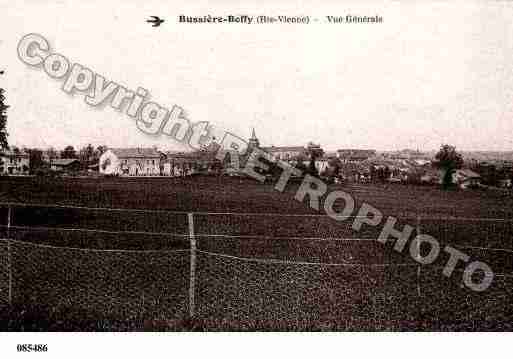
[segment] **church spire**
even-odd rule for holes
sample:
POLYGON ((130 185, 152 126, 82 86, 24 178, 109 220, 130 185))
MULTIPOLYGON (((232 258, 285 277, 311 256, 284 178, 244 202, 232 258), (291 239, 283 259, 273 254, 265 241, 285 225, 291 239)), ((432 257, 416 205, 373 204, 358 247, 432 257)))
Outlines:
POLYGON ((257 148, 260 146, 258 138, 257 139, 256 134, 254 128, 252 128, 252 133, 251 137, 248 142, 248 147, 251 148, 257 148))

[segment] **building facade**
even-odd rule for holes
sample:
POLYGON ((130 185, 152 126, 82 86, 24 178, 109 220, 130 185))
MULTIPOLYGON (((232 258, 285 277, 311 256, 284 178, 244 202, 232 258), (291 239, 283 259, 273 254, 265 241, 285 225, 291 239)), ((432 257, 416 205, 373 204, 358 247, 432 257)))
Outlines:
POLYGON ((338 149, 337 154, 338 158, 344 163, 357 163, 362 162, 376 156, 376 150, 349 149, 338 149))
POLYGON ((30 165, 29 154, 23 151, 4 150, 0 152, 0 175, 28 175, 30 170, 30 165))
POLYGON ((308 158, 306 148, 302 146, 273 146, 269 147, 263 147, 262 150, 268 153, 278 160, 287 161, 293 161, 299 158, 305 159, 308 158))
POLYGON ((80 163, 78 159, 53 159, 50 163, 50 169, 54 171, 65 172, 76 172, 80 170, 80 163))
POLYGON ((101 155, 99 162, 99 173, 107 175, 141 176, 157 176, 161 174, 160 163, 161 154, 154 148, 120 148, 116 149, 109 149, 101 155))
POLYGON ((197 174, 213 174, 221 172, 221 162, 216 159, 216 152, 205 150, 198 151, 186 153, 182 152, 168 152, 165 157, 161 162, 162 175, 175 177, 186 176, 197 174))

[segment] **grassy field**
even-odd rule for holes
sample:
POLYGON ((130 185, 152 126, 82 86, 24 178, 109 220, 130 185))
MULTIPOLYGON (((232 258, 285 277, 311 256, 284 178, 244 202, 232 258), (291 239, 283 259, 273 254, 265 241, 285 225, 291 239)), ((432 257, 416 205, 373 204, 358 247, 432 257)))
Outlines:
MULTIPOLYGON (((2 177, 0 181, 0 201, 88 206, 89 207, 113 207, 179 211, 281 213, 315 213, 292 199, 298 186, 290 185, 282 195, 270 185, 262 185, 253 181, 227 177, 164 178, 62 178, 52 179, 24 177, 2 177)), ((497 217, 502 218, 513 218, 513 196, 511 192, 489 190, 473 191, 443 191, 436 187, 408 186, 399 184, 379 185, 350 185, 332 185, 330 189, 342 189, 353 195, 358 202, 367 202, 380 209, 387 215, 422 214, 433 216, 497 217)))
MULTIPOLYGON (((512 219, 513 197, 504 191, 442 191, 436 188, 398 185, 361 185, 331 186, 352 194, 358 204, 369 203, 386 214, 399 217, 399 223, 416 226, 416 217, 420 215, 422 232, 431 234, 442 242, 462 249, 474 259, 487 261, 499 275, 485 294, 477 294, 460 287, 461 277, 448 279, 440 275, 444 257, 432 267, 420 269, 410 257, 375 241, 381 228, 367 227, 356 233, 351 228, 351 221, 335 222, 293 199, 298 185, 291 186, 283 193, 276 192, 272 186, 235 178, 75 178, 48 179, 28 178, 0 178, 0 201, 35 204, 31 206, 13 206, 9 238, 21 240, 12 245, 14 305, 0 317, 0 321, 7 330, 26 329, 32 319, 44 330, 77 330, 84 327, 93 330, 219 330, 223 329, 316 330, 348 329, 353 330, 511 330, 513 315, 511 307, 513 231, 511 222, 497 219, 512 219), (193 212, 198 245, 196 301, 196 315, 193 321, 187 320, 190 259, 187 216, 185 212, 193 212), (125 208, 131 211, 50 207, 54 205, 105 208, 125 208), (30 317, 12 321, 21 305, 30 317), (332 240, 336 238, 357 238, 365 240, 354 241, 332 240), (496 220, 476 220, 483 217, 496 220)), ((0 303, 6 299, 7 248, 5 242, 0 242, 0 303)), ((7 206, 0 205, 0 223, 6 236, 7 206)))

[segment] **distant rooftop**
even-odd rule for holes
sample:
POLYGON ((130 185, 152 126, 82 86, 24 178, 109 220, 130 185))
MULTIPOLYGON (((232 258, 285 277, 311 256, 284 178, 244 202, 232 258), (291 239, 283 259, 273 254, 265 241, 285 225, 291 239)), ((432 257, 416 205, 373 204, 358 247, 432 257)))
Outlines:
POLYGON ((160 153, 154 148, 112 148, 111 151, 119 158, 160 158, 160 153))
POLYGON ((53 159, 51 162, 52 165, 59 166, 67 166, 75 162, 78 162, 78 159, 53 159))
POLYGON ((458 169, 457 171, 456 169, 456 174, 468 178, 480 178, 481 176, 477 173, 469 169, 458 169))
POLYGON ((376 155, 376 151, 371 149, 370 150, 362 149, 340 149, 336 151, 338 152, 340 158, 342 158, 363 159, 372 157, 376 155))
POLYGON ((29 155, 29 154, 22 150, 16 153, 11 149, 7 149, 9 150, 2 150, 0 151, 0 155, 8 157, 28 157, 29 155))
POLYGON ((297 152, 306 151, 306 148, 303 146, 271 146, 269 147, 263 147, 262 150, 272 153, 275 152, 297 152))

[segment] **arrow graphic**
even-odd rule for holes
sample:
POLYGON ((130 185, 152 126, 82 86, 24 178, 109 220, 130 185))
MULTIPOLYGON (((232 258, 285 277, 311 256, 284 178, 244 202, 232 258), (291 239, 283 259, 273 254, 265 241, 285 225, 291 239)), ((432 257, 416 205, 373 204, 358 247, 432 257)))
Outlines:
POLYGON ((146 22, 151 23, 153 23, 152 27, 156 27, 161 26, 159 25, 165 21, 166 20, 161 19, 157 16, 150 16, 154 19, 148 20, 146 20, 146 22))

